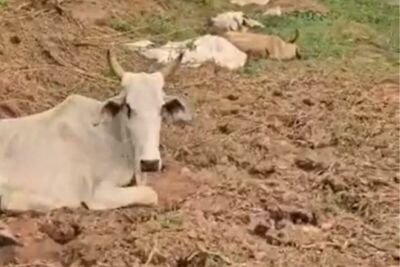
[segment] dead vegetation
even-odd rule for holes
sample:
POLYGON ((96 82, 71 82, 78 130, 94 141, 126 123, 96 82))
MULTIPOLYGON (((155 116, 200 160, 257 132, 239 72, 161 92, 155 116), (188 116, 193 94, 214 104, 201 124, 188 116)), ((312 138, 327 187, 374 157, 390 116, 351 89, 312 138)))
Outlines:
MULTIPOLYGON (((211 64, 196 69, 181 68, 167 86, 169 93, 184 93, 192 103, 196 116, 193 125, 183 128, 164 127, 162 152, 167 162, 166 171, 151 181, 160 194, 161 206, 153 209, 138 207, 102 212, 62 209, 46 214, 24 214, 0 213, 0 219, 8 225, 22 246, 11 246, 0 239, 0 266, 169 266, 174 267, 237 266, 387 266, 399 264, 399 124, 399 77, 380 72, 355 73, 348 68, 297 61, 281 63, 268 61, 266 70, 254 76, 220 69, 211 64)), ((116 32, 108 23, 113 16, 124 18, 140 17, 156 11, 173 12, 158 1, 94 1, 89 4, 83 1, 17 1, 9 2, 0 12, 0 118, 21 116, 44 110, 63 100, 68 94, 77 93, 103 99, 117 91, 116 85, 106 65, 106 48, 124 42, 141 30, 139 26, 116 32)), ((147 70, 151 63, 131 53, 124 53, 122 59, 123 65, 132 70, 147 70)))

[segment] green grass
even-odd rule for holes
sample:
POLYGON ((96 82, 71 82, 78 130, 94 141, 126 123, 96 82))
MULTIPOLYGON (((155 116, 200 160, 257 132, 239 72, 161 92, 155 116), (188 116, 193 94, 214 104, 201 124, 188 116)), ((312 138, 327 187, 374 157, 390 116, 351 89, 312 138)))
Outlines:
POLYGON ((316 59, 337 58, 342 59, 351 56, 356 56, 365 57, 366 50, 378 51, 382 55, 385 60, 390 59, 394 61, 398 61, 399 47, 399 9, 390 5, 386 2, 373 0, 321 0, 328 8, 330 11, 326 16, 312 12, 295 12, 291 14, 279 17, 264 16, 258 13, 254 16, 267 26, 263 31, 270 34, 275 34, 280 36, 287 40, 293 36, 296 28, 300 30, 300 36, 298 43, 305 58, 316 59))
POLYGON ((133 32, 132 37, 136 39, 141 38, 147 38, 155 42, 180 41, 204 34, 206 22, 209 18, 225 10, 227 1, 223 0, 171 0, 167 2, 168 11, 157 14, 153 13, 144 15, 138 18, 126 19, 114 18, 110 20, 109 25, 116 30, 124 32, 133 32))
MULTIPOLYGON (((249 11, 248 15, 262 22, 267 27, 256 30, 277 35, 287 40, 293 37, 296 29, 300 30, 300 36, 297 42, 303 57, 306 61, 327 64, 345 62, 352 68, 365 68, 391 70, 398 67, 400 50, 399 41, 399 7, 391 5, 389 0, 319 0, 328 7, 329 11, 325 16, 314 12, 296 12, 278 17, 263 16, 261 11, 249 11)), ((168 41, 179 41, 201 35, 205 33, 207 20, 219 13, 230 10, 235 10, 230 5, 228 0, 171 0, 166 3, 168 10, 158 14, 148 14, 138 18, 127 19, 113 18, 110 22, 111 27, 119 31, 125 32, 134 39, 146 38, 158 43, 164 43, 168 41)), ((256 74, 264 70, 269 61, 260 61, 248 63, 243 72, 247 74, 256 74)))
POLYGON ((243 69, 242 72, 247 75, 255 75, 260 73, 264 71, 265 70, 268 63, 269 62, 265 59, 260 59, 256 60, 252 60, 248 61, 248 62, 243 69))
POLYGON ((3 8, 7 7, 8 3, 8 0, 0 0, 0 9, 3 8))
POLYGON ((181 229, 183 225, 183 218, 179 215, 171 215, 167 216, 163 216, 162 218, 159 218, 159 222, 162 228, 167 229, 173 229, 178 230, 176 229, 181 229))
POLYGON ((130 22, 121 18, 112 18, 109 23, 112 28, 118 31, 124 32, 128 32, 128 31, 132 30, 132 26, 130 22))

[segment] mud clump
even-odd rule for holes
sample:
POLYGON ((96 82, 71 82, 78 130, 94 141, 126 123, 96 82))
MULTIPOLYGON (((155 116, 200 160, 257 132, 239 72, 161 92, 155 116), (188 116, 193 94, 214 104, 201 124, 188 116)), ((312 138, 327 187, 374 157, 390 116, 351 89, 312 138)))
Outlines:
POLYGON ((64 245, 68 243, 78 237, 78 236, 81 232, 80 226, 79 225, 66 222, 58 221, 50 221, 52 222, 45 223, 40 226, 40 231, 47 234, 51 239, 58 243, 62 245, 64 245))

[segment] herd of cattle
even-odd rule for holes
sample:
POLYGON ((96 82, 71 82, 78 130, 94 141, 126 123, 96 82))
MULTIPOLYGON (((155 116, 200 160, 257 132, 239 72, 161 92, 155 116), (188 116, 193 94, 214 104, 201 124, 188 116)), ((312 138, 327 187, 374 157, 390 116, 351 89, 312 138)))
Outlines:
POLYGON ((0 185, 1 209, 14 210, 31 210, 44 211, 62 207, 77 207, 83 205, 90 209, 111 209, 136 204, 152 205, 158 202, 157 194, 151 187, 147 186, 144 173, 158 171, 162 167, 159 148, 160 130, 162 118, 168 116, 174 121, 187 122, 192 118, 184 102, 176 97, 166 95, 163 89, 165 78, 173 73, 180 61, 182 56, 154 73, 139 73, 125 72, 115 58, 111 50, 107 54, 111 68, 121 81, 121 90, 119 94, 102 102, 79 95, 71 95, 67 99, 50 110, 24 117, 0 120, 0 185), (136 186, 127 186, 134 177, 136 181, 136 186))
MULTIPOLYGON (((113 54, 112 50, 108 50, 109 65, 115 74, 121 81, 121 90, 119 94, 102 102, 84 96, 72 95, 52 109, 25 117, 4 119, 0 120, 0 209, 24 211, 28 210, 45 211, 62 207, 78 207, 82 205, 90 209, 111 209, 136 204, 152 205, 158 202, 157 193, 150 187, 146 185, 146 173, 159 171, 162 165, 159 148, 161 121, 166 116, 177 122, 188 122, 192 117, 185 103, 178 97, 166 95, 163 89, 166 78, 173 73, 182 60, 183 53, 158 71, 151 73, 134 73, 124 71, 113 54), (135 186, 127 186, 133 181, 137 182, 135 186)), ((229 32, 229 27, 225 34, 240 49, 247 53, 255 52, 267 56, 276 55, 282 59, 300 57, 294 41, 287 43, 274 36, 262 36, 243 31, 237 33, 229 32)))

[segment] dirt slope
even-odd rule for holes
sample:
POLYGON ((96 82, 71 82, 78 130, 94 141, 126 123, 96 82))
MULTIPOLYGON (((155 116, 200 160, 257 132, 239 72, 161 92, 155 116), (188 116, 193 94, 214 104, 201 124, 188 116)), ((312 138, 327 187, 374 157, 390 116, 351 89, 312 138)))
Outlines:
MULTIPOLYGON (((166 88, 170 93, 186 95, 196 116, 193 125, 183 128, 167 125, 163 127, 163 155, 168 163, 166 172, 152 179, 163 203, 157 209, 129 208, 106 212, 62 209, 46 214, 0 214, 0 218, 19 234, 25 247, 0 246, 0 265, 25 264, 43 261, 52 266, 142 266, 149 260, 148 266, 264 266, 387 266, 399 264, 399 124, 399 90, 398 77, 357 76, 347 69, 335 70, 307 66, 301 62, 271 63, 264 74, 253 76, 225 71, 210 64, 197 70, 181 68, 166 88), (188 257, 195 251, 202 253, 188 257)), ((21 116, 44 110, 56 104, 72 92, 103 99, 117 92, 117 83, 106 65, 106 49, 112 44, 127 40, 127 35, 110 29, 108 22, 112 16, 139 17, 151 12, 168 12, 160 0, 116 1, 65 1, 60 5, 44 1, 12 1, 0 14, 0 118, 21 116)), ((141 71, 148 69, 151 63, 136 56, 119 51, 118 55, 126 69, 141 71)))

